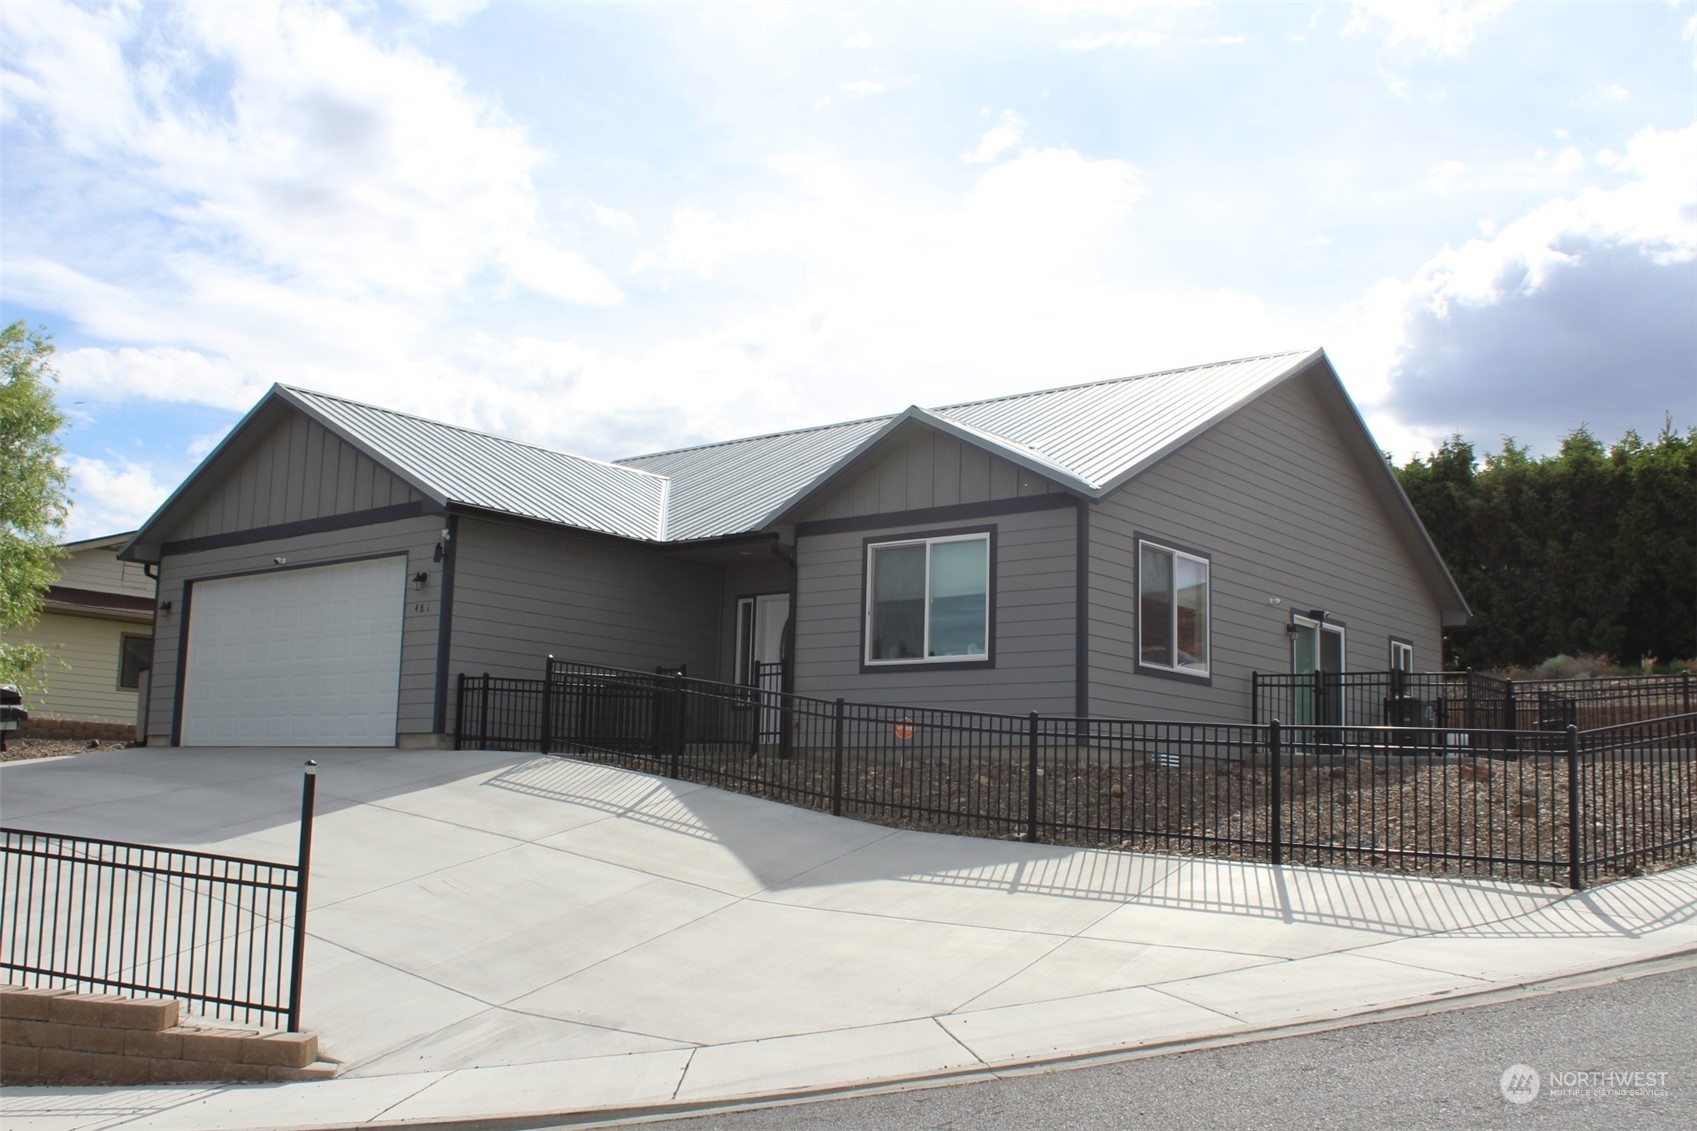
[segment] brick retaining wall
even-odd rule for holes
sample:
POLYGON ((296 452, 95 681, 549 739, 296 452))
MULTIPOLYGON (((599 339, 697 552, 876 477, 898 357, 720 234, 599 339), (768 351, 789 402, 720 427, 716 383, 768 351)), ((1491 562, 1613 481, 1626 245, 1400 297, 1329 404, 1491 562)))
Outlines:
POLYGON ((174 1000, 137 998, 0 985, 0 1084, 94 1085, 226 1081, 288 1081, 330 1078, 335 1072, 335 1065, 318 1060, 316 1034, 212 1027, 180 1024, 180 1003, 174 1000))

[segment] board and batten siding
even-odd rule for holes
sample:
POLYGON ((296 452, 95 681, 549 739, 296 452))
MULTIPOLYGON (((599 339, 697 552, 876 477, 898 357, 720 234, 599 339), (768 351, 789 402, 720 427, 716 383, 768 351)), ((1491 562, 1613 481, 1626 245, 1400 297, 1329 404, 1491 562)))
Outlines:
POLYGON ((296 411, 276 409, 278 419, 235 463, 165 535, 164 541, 178 541, 231 533, 418 502, 423 497, 409 485, 311 419, 296 411))
POLYGON ((192 617, 192 600, 184 601, 190 581, 260 573, 385 556, 406 556, 406 577, 425 571, 430 575, 425 590, 414 590, 410 584, 395 599, 404 603, 397 720, 398 736, 432 733, 441 591, 440 566, 433 563, 433 552, 443 527, 442 515, 427 516, 182 553, 165 553, 159 566, 158 601, 172 603, 172 611, 158 614, 147 737, 151 745, 168 745, 172 737, 185 617, 192 617), (274 560, 277 556, 287 560, 281 567, 274 560))
POLYGON ((1009 713, 1073 714, 1075 675, 1075 507, 1070 507, 820 534, 798 533, 799 586, 796 615, 795 688, 798 694, 825 699, 1009 713), (939 529, 987 529, 995 529, 993 667, 942 670, 898 665, 861 671, 866 539, 893 537, 939 529))
POLYGON ((801 517, 807 521, 889 514, 925 508, 1048 494, 1060 489, 1046 479, 973 445, 912 422, 891 435, 857 468, 849 469, 848 478, 801 517))
POLYGON ((1090 535, 1090 712, 1099 716, 1245 722, 1251 717, 1251 672, 1285 673, 1291 670, 1290 612, 1324 609, 1331 620, 1345 623, 1346 670, 1385 670, 1390 636, 1413 640, 1420 668, 1441 667, 1440 603, 1417 568, 1413 548, 1387 515, 1365 470, 1344 443, 1345 423, 1307 377, 1277 387, 1092 507, 1090 535), (1136 673, 1136 539, 1139 535, 1211 557, 1211 683, 1136 673))
POLYGON ((546 656, 648 671, 658 666, 687 665, 691 676, 717 678, 721 636, 722 570, 633 546, 467 517, 458 525, 450 654, 449 729, 453 722, 452 684, 459 673, 540 679, 546 656))

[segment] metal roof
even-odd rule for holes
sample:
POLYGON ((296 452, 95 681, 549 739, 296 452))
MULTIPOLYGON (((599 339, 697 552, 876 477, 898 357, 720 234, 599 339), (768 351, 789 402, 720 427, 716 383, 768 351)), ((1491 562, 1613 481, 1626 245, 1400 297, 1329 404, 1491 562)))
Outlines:
POLYGON ((646 471, 584 458, 301 389, 278 386, 278 392, 441 504, 453 503, 631 538, 653 540, 662 538, 667 479, 646 471))
POLYGON ((936 413, 1037 453, 1085 481, 1099 497, 1301 368, 1322 355, 1316 350, 1277 354, 961 404, 937 409, 936 413))
MULTIPOLYGON (((1313 349, 957 404, 933 410, 911 407, 902 413, 645 455, 609 464, 304 389, 278 385, 201 465, 203 470, 276 398, 309 415, 444 507, 458 505, 644 541, 687 541, 762 531, 818 491, 895 429, 911 421, 943 431, 1041 474, 1079 496, 1099 498, 1255 397, 1325 356, 1313 349)), ((148 521, 123 553, 130 554, 202 473, 199 468, 148 521)))
POLYGON ((1276 384, 1292 376, 1324 354, 1310 349, 959 404, 932 410, 913 407, 902 414, 638 457, 619 462, 674 477, 666 530, 670 539, 699 538, 760 529, 816 490, 861 453, 876 445, 893 425, 907 418, 937 427, 1050 478, 1081 495, 1098 498, 1276 384))

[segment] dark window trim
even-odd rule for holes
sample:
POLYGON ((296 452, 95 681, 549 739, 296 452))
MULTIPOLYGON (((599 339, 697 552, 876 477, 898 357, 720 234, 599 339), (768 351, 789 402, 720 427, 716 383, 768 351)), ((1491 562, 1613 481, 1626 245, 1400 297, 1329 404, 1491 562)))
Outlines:
POLYGON ((1135 610, 1133 636, 1134 673, 1143 676, 1181 681, 1190 686, 1212 686, 1216 662, 1212 649, 1213 617, 1214 563, 1212 554, 1185 545, 1176 541, 1134 530, 1133 535, 1133 589, 1135 610), (1143 616, 1141 574, 1141 550, 1145 543, 1159 549, 1182 553, 1208 562, 1208 670, 1206 674, 1190 673, 1177 669, 1146 665, 1142 661, 1141 633, 1143 616))
POLYGON ((980 670, 996 667, 996 645, 998 550, 998 527, 991 524, 983 526, 890 533, 864 538, 860 549, 861 571, 859 576, 860 602, 858 658, 860 675, 913 671, 926 672, 980 670), (987 591, 986 658, 981 660, 950 660, 944 659, 873 663, 867 663, 867 629, 871 550, 874 545, 976 535, 987 535, 987 591))
POLYGON ((796 537, 881 530, 902 526, 964 521, 1074 507, 1079 497, 1065 492, 1049 494, 1019 497, 884 513, 800 522, 795 527, 796 537))
POLYGON ((160 556, 191 553, 253 544, 266 541, 335 531, 443 513, 443 509, 430 501, 417 501, 403 504, 262 527, 164 543, 160 549, 160 556))
MULTIPOLYGON (((398 557, 405 562, 410 562, 410 551, 402 550, 375 553, 289 564, 267 568, 241 569, 184 579, 181 601, 181 620, 174 685, 171 741, 172 747, 180 747, 183 722, 183 708, 186 690, 186 675, 189 659, 188 635, 192 617, 193 587, 203 582, 285 572, 398 557)), ((403 667, 406 641, 403 618, 403 667)))
POLYGON ((117 676, 117 690, 140 691, 140 673, 151 669, 152 659, 152 636, 138 633, 121 633, 119 662, 117 676), (137 668, 137 679, 135 683, 127 685, 124 681, 125 662, 130 640, 146 641, 148 645, 148 654, 147 663, 137 668))

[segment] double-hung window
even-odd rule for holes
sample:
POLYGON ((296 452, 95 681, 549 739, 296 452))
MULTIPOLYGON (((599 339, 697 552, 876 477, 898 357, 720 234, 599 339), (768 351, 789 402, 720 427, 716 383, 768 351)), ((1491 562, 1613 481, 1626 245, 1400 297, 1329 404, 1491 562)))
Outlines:
POLYGON ((1138 629, 1138 663, 1143 668, 1206 678, 1210 673, 1209 644, 1210 564, 1207 558, 1151 542, 1140 541, 1138 569, 1139 608, 1138 629))
POLYGON ((990 661, 990 579, 991 537, 988 532, 969 533, 867 543, 866 569, 865 664, 871 665, 990 661))

